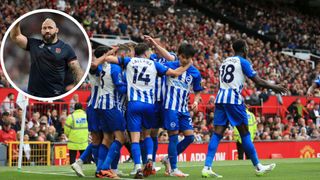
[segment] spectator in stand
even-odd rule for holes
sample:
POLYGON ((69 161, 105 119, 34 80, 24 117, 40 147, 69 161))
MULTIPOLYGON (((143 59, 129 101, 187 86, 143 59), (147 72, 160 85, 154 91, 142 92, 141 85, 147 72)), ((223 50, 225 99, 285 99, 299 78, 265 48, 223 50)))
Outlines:
POLYGON ((159 143, 168 143, 169 138, 168 135, 167 131, 161 131, 159 135, 159 143))
POLYGON ((38 140, 38 136, 37 129, 36 127, 32 127, 32 128, 28 130, 27 134, 29 135, 29 140, 32 141, 37 141, 38 140))
POLYGON ((3 112, 1 116, 0 122, 0 126, 1 128, 0 129, 2 129, 4 124, 4 122, 8 120, 10 114, 8 113, 10 112, 3 112))
POLYGON ((250 96, 249 97, 249 104, 253 106, 257 106, 261 105, 260 99, 259 98, 259 94, 257 92, 257 88, 254 88, 250 96))
POLYGON ((39 112, 35 112, 32 114, 32 118, 29 120, 27 126, 28 124, 28 129, 30 129, 34 127, 39 127, 40 123, 39 124, 40 114, 39 112))
POLYGON ((2 128, 0 131, 0 142, 5 143, 12 141, 16 141, 17 140, 16 135, 17 137, 15 130, 13 129, 11 129, 11 122, 9 120, 5 120, 2 128))
POLYGON ((287 125, 285 125, 281 135, 283 137, 287 135, 290 136, 291 132, 290 134, 290 127, 287 125))
POLYGON ((21 126, 22 120, 23 112, 21 108, 18 108, 16 114, 15 118, 14 116, 15 120, 15 125, 12 125, 12 128, 17 132, 21 130, 21 126))
POLYGON ((305 127, 303 127, 300 129, 300 133, 298 135, 297 140, 309 140, 310 138, 310 137, 307 133, 307 131, 305 127))
POLYGON ((319 130, 315 129, 313 129, 311 134, 310 137, 312 139, 320 139, 320 135, 319 130))
POLYGON ((79 95, 78 94, 74 94, 71 100, 70 101, 69 112, 72 113, 75 109, 75 107, 74 107, 76 103, 79 103, 79 95))
POLYGON ((314 100, 310 100, 307 105, 306 108, 308 111, 309 112, 313 110, 315 103, 315 101, 314 100))
POLYGON ((56 138, 58 138, 58 134, 56 132, 56 128, 55 130, 54 126, 49 126, 47 136, 46 134, 46 139, 51 142, 55 142, 59 139, 56 138))
POLYGON ((209 100, 207 104, 206 105, 206 114, 209 115, 212 111, 213 113, 213 110, 215 106, 215 96, 213 95, 212 94, 209 98, 209 100))
POLYGON ((265 87, 259 95, 259 99, 262 99, 262 102, 266 102, 269 98, 269 94, 267 89, 265 87))
POLYGON ((63 134, 64 130, 64 126, 66 122, 67 117, 63 115, 61 117, 60 115, 59 122, 56 124, 55 129, 56 127, 56 131, 59 135, 63 134))
POLYGON ((299 98, 297 99, 296 100, 296 104, 298 115, 301 117, 305 117, 308 113, 309 115, 308 109, 307 111, 307 107, 306 109, 305 106, 301 103, 301 99, 299 98))
POLYGON ((49 109, 48 112, 47 111, 49 125, 52 125, 56 127, 59 122, 59 118, 58 113, 56 109, 53 109, 51 113, 49 109))
POLYGON ((14 99, 15 97, 13 93, 9 93, 3 101, 2 100, 1 107, 1 112, 9 112, 12 116, 15 110, 15 104, 14 99))
POLYGON ((316 103, 311 111, 309 111, 310 118, 312 119, 315 124, 316 122, 317 127, 319 127, 320 123, 320 115, 319 108, 319 104, 316 103))

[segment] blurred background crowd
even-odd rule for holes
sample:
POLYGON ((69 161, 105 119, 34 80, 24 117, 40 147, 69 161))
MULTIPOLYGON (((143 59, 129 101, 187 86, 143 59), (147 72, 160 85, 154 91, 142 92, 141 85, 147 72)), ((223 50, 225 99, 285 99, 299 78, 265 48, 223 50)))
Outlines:
MULTIPOLYGON (((0 6, 0 37, 1 41, 6 30, 14 20, 29 11, 41 8, 52 8, 61 10, 71 15, 82 24, 90 38, 95 34, 104 34, 129 37, 136 42, 143 42, 143 35, 147 34, 151 36, 162 35, 166 38, 164 46, 168 51, 176 52, 179 45, 186 41, 194 46, 198 50, 194 59, 194 64, 200 71, 203 79, 204 93, 212 94, 208 103, 201 103, 198 112, 191 112, 197 142, 205 142, 209 141, 213 128, 214 104, 215 97, 213 94, 217 93, 219 85, 219 67, 223 59, 232 55, 231 43, 234 39, 241 38, 246 39, 249 46, 248 58, 260 76, 271 82, 284 84, 289 90, 287 95, 296 96, 305 96, 308 88, 317 76, 320 70, 319 66, 313 67, 310 62, 298 59, 281 53, 281 48, 300 48, 309 50, 313 53, 319 54, 320 44, 320 22, 319 17, 312 14, 301 13, 299 10, 288 5, 265 5, 270 2, 247 0, 242 1, 236 0, 219 1, 197 0, 199 4, 213 2, 207 8, 238 23, 255 32, 271 40, 266 41, 244 33, 219 19, 213 19, 200 11, 184 4, 181 0, 172 0, 168 1, 160 0, 124 1, 105 0, 103 1, 83 0, 70 1, 66 0, 37 0, 15 1, 6 0, 0 6)), ((298 99, 288 107, 285 116, 264 115, 255 111, 257 130, 254 140, 296 140, 319 139, 319 102, 310 101, 305 105, 298 99)), ((63 132, 63 128, 66 117, 72 110, 72 106, 58 109, 53 104, 46 111, 38 112, 37 108, 31 107, 33 113, 27 119, 25 138, 29 140, 63 142, 67 140, 63 132)), ((248 105, 261 105, 262 101, 267 101, 270 95, 275 95, 272 91, 254 86, 253 82, 248 80, 244 87, 243 94, 248 105)), ((8 110, 1 109, 1 129, 8 128, 16 133, 20 132, 21 110, 14 105, 8 110)), ((168 142, 168 133, 164 130, 160 130, 159 142, 168 142)), ((0 87, 9 87, 8 83, 0 69, 0 87)), ((228 140, 233 140, 233 129, 229 127, 223 139, 228 140)), ((8 96, 2 106, 13 103, 8 96)), ((86 81, 83 87, 87 91, 89 86, 86 81)), ((320 98, 320 93, 317 89, 314 95, 320 98)))

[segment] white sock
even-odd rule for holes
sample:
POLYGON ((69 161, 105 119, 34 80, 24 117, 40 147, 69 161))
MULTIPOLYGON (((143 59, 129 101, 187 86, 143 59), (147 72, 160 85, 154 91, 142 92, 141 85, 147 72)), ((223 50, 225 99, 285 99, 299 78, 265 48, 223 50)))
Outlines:
POLYGON ((152 161, 152 154, 148 154, 147 157, 148 161, 150 158, 152 161))
POLYGON ((211 167, 206 166, 205 165, 203 169, 207 170, 211 170, 211 167))
POLYGON ((83 164, 83 161, 80 159, 79 160, 78 158, 77 163, 81 165, 83 164))
POLYGON ((141 169, 141 164, 135 164, 135 168, 136 170, 141 169))
POLYGON ((261 169, 262 169, 263 165, 260 163, 259 162, 256 166, 256 168, 261 169))

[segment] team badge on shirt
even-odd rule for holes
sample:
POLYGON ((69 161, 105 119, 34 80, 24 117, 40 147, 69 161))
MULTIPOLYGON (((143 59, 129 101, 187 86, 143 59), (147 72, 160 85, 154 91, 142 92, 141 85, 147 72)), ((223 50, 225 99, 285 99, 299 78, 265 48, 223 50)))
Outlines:
POLYGON ((59 54, 61 53, 61 48, 56 48, 55 51, 58 55, 59 54))

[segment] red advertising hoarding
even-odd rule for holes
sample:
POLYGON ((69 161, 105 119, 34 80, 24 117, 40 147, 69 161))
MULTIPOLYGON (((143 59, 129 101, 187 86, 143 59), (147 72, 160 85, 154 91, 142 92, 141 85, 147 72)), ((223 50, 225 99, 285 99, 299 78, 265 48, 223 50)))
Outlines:
MULTIPOLYGON (((259 159, 284 158, 320 158, 320 141, 274 141, 270 142, 255 142, 254 144, 258 153, 259 159)), ((204 161, 206 156, 207 148, 208 144, 192 144, 185 150, 186 151, 178 156, 178 161, 184 162, 188 161, 195 162, 204 161)), ((220 142, 215 158, 216 161, 231 160, 237 160, 237 151, 235 142, 220 142)), ((61 146, 61 144, 57 146, 54 146, 60 149, 55 150, 55 165, 64 165, 68 163, 68 157, 68 153, 66 149, 66 144, 61 146), (65 145, 65 148, 60 147, 65 145)), ((168 144, 159 144, 157 155, 157 161, 159 161, 162 157, 167 155, 168 144)), ((120 160, 122 162, 126 160, 130 155, 124 146, 121 151, 121 155, 120 160)))

